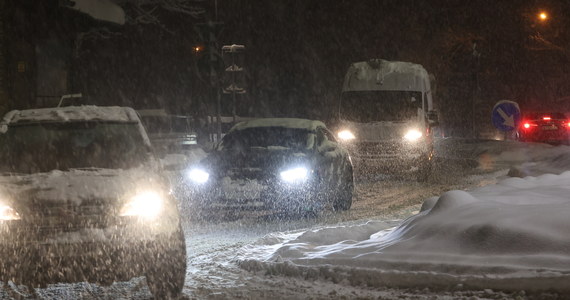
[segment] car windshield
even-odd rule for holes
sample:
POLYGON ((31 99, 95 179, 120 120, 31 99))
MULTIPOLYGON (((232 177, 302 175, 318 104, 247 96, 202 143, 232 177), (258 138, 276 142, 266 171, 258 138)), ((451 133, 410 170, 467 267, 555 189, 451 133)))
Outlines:
POLYGON ((172 117, 171 120, 171 132, 176 133, 186 133, 190 132, 190 120, 189 118, 181 117, 172 117))
POLYGON ((39 123, 10 126, 6 133, 0 135, 0 172, 28 173, 47 172, 53 170, 66 170, 76 168, 97 168, 126 169, 140 166, 148 156, 144 142, 136 123, 65 122, 67 123, 39 123))
POLYGON ((418 108, 421 108, 421 92, 393 91, 351 91, 342 93, 340 112, 341 118, 350 121, 362 123, 384 121, 407 121, 416 117, 418 112, 418 108))
POLYGON ((171 128, 169 120, 167 117, 159 116, 141 116, 141 121, 144 125, 146 130, 149 134, 163 134, 171 132, 171 128))
POLYGON ((191 130, 190 122, 191 122, 190 118, 185 117, 167 116, 142 116, 141 119, 146 129, 149 134, 155 134, 160 135, 172 133, 189 133, 191 130))
POLYGON ((298 150, 308 149, 310 131, 306 129, 279 127, 259 127, 257 128, 248 128, 231 132, 223 138, 222 142, 219 148, 221 150, 237 150, 255 148, 261 148, 280 147, 298 150))

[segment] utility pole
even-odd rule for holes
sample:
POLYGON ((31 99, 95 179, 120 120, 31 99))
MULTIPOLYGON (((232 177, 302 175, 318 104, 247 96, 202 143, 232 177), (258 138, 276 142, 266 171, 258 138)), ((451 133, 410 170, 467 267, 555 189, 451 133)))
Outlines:
POLYGON ((229 56, 229 61, 226 65, 225 72, 230 75, 229 77, 230 81, 228 86, 224 87, 223 92, 226 94, 232 94, 232 110, 233 122, 236 123, 237 119, 237 94, 245 94, 246 92, 245 88, 241 86, 238 82, 238 76, 243 77, 244 68, 237 63, 239 55, 245 51, 245 46, 233 44, 234 45, 226 45, 222 47, 222 54, 224 59, 229 56))

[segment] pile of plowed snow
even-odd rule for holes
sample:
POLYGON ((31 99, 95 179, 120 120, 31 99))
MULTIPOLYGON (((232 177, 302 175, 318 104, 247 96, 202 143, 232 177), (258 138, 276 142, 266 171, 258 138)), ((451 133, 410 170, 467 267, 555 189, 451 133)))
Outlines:
MULTIPOLYGON (((537 177, 509 178, 492 185, 469 191, 451 191, 425 201, 420 212, 394 227, 386 222, 372 221, 359 224, 269 235, 254 244, 243 248, 238 256, 239 264, 246 269, 261 270, 274 274, 300 276, 307 278, 322 278, 354 285, 412 287, 437 287, 445 289, 487 289, 570 292, 570 195, 570 171, 559 175, 545 174, 537 177)), ((554 148, 547 147, 530 155, 538 161, 547 162, 552 166, 569 169, 569 165, 560 163, 570 161, 568 147, 554 148), (558 164, 545 157, 545 152, 558 153, 554 158, 559 160, 558 164)), ((505 155, 500 159, 510 159, 515 155, 505 155)))

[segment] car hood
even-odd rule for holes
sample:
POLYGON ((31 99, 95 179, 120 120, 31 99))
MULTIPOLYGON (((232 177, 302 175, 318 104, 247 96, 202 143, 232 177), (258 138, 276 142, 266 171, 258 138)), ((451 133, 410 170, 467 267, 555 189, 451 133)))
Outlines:
POLYGON ((312 158, 311 154, 307 152, 297 151, 292 149, 275 147, 276 148, 251 148, 243 152, 235 152, 217 151, 206 158, 204 165, 208 168, 216 170, 220 175, 224 175, 224 172, 234 169, 257 169, 271 171, 286 168, 293 165, 302 164, 304 165, 309 164, 312 158))
POLYGON ((101 169, 60 171, 56 170, 46 173, 23 175, 0 176, 0 201, 21 203, 27 201, 47 201, 51 202, 58 201, 73 203, 79 205, 84 201, 95 200, 104 200, 115 201, 141 191, 164 187, 162 179, 143 167, 129 170, 101 169))

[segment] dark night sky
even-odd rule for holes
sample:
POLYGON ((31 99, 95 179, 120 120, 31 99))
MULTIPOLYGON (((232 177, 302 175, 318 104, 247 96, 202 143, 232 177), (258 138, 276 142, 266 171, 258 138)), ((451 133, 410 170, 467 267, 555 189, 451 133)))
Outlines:
MULTIPOLYGON (((568 50, 570 39, 566 30, 570 3, 562 1, 461 1, 457 0, 427 1, 422 0, 382 1, 267 1, 235 0, 218 2, 218 20, 224 22, 219 44, 243 44, 247 46, 246 58, 248 95, 240 101, 240 112, 262 116, 294 116, 327 119, 334 117, 334 106, 338 98, 344 73, 351 62, 376 58, 410 61, 424 65, 437 79, 437 99, 440 111, 451 126, 460 126, 464 116, 473 114, 484 118, 495 102, 502 99, 517 100, 524 108, 556 103, 570 109, 566 102, 557 100, 570 96, 568 81, 568 50), (552 16, 548 22, 540 23, 536 17, 541 8, 552 16), (475 102, 475 112, 470 104, 475 102)), ((178 111, 197 110, 196 102, 209 102, 206 84, 197 79, 191 47, 200 42, 192 24, 203 21, 163 11, 158 14, 162 24, 170 33, 155 25, 127 25, 120 29, 122 35, 83 48, 84 53, 79 60, 85 69, 82 78, 91 85, 91 89, 103 90, 110 86, 108 98, 120 92, 122 98, 144 105, 158 101, 178 111), (109 78, 108 82, 87 80, 102 74, 109 78)))

